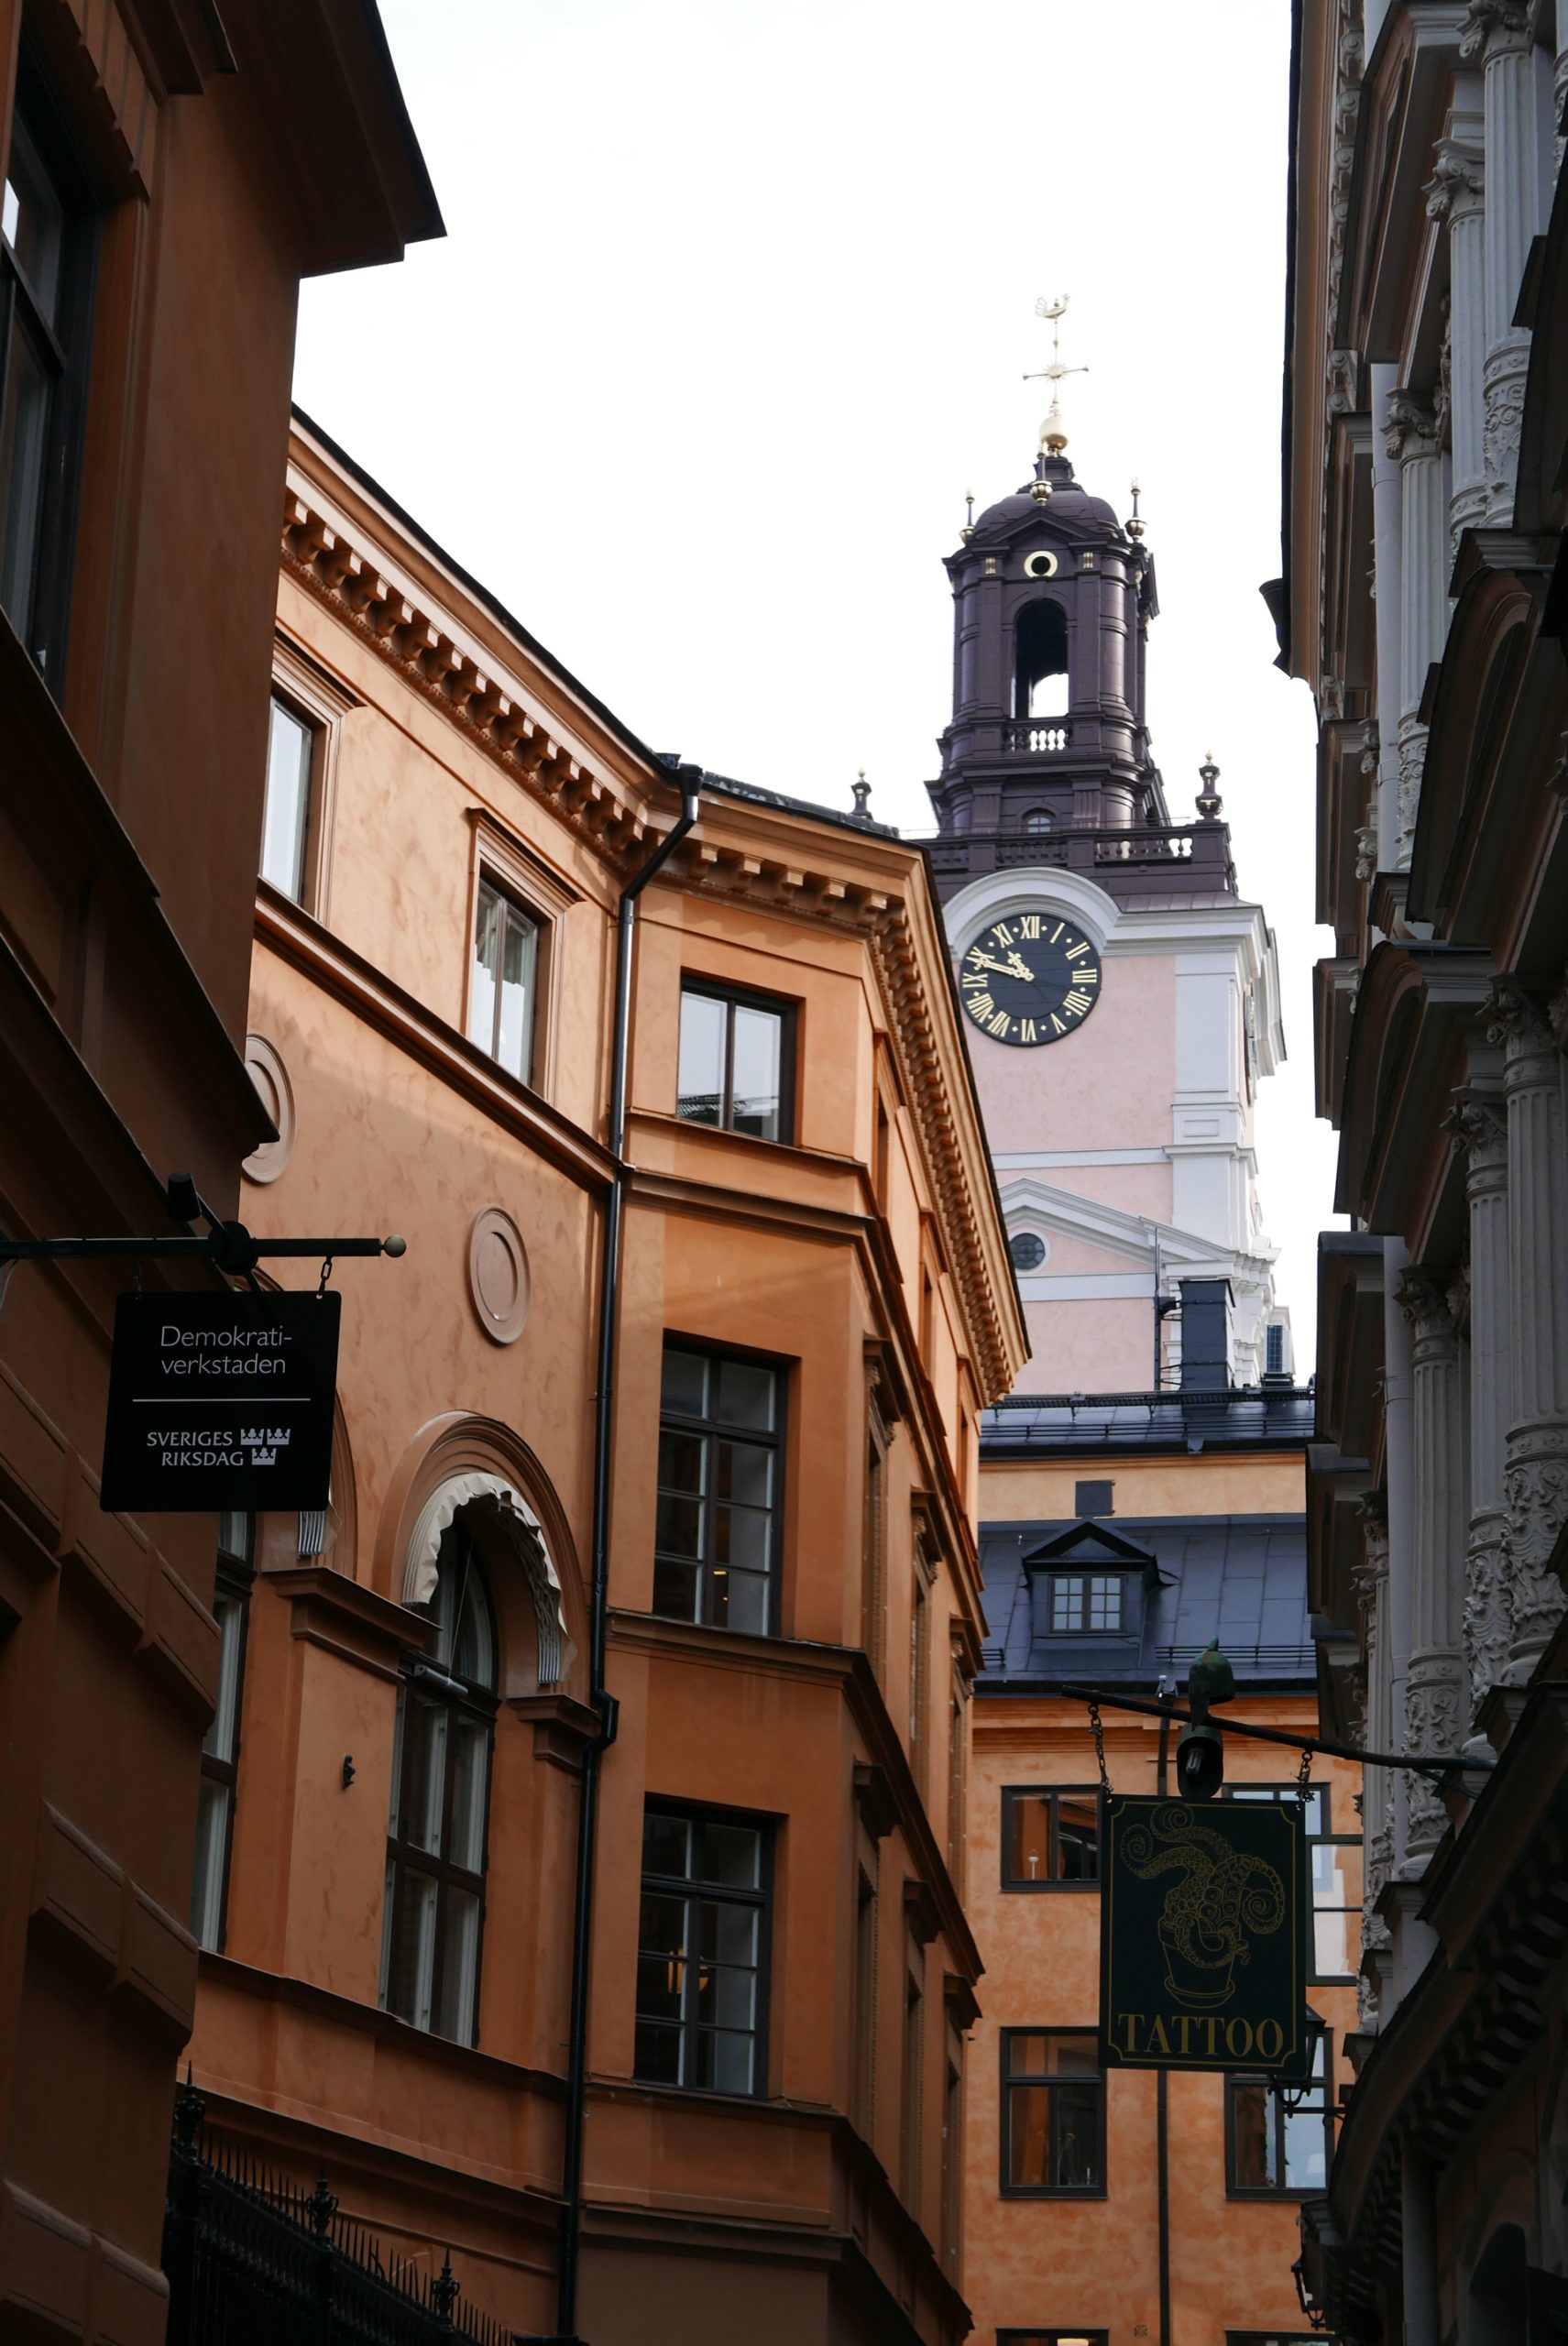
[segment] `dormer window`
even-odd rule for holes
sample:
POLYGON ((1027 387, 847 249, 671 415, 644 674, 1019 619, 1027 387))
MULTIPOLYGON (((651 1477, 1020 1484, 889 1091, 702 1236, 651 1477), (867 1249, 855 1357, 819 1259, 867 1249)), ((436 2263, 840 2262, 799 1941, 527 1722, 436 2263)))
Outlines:
POLYGON ((1025 833, 1038 834, 1049 831, 1052 828, 1052 816, 1048 810, 1042 808, 1034 808, 1027 811, 1023 817, 1022 828, 1025 833))
POLYGON ((1124 1574, 1118 1573, 1057 1573, 1050 1574, 1048 1620, 1051 1634, 1119 1635, 1123 1629, 1124 1574))

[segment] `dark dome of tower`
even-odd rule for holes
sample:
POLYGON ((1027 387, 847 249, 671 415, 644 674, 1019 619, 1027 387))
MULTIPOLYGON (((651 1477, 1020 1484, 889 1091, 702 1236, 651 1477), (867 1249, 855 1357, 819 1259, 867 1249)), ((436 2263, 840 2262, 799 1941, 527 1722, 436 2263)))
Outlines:
POLYGON ((1008 537, 1024 521, 1052 517, 1080 532, 1089 530, 1106 536, 1121 537, 1121 527, 1113 508, 1107 500, 1091 495, 1080 487, 1065 463, 1058 459, 1048 465, 1046 477, 1051 480, 1053 492, 1048 501, 1040 504, 1026 487, 988 508, 974 524, 975 539, 1008 537))

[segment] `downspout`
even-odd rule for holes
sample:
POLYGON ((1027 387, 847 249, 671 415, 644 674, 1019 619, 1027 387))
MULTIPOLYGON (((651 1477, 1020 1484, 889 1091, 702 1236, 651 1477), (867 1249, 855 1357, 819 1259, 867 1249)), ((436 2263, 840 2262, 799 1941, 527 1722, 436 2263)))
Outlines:
POLYGON ((587 2040, 594 1859, 600 1760, 616 1735, 617 1704, 604 1684, 614 1393, 626 1177, 625 1148, 631 982, 637 901, 698 817, 700 768, 678 767, 681 815, 621 892, 618 914, 609 1141, 613 1165, 604 1227, 596 1401, 590 1602, 590 1661, 588 1700, 599 1722, 584 1752, 578 1830, 556 2330, 563 2340, 575 2336, 582 2213, 587 2040))
MULTIPOLYGON (((1171 2261, 1169 2178, 1169 2132, 1168 2070, 1161 2066, 1157 2072, 1157 2158, 1159 2346, 1171 2346, 1171 2261)), ((1170 1718, 1168 1715, 1160 1719, 1157 1757, 1157 1789, 1160 1798, 1168 1797, 1170 1718)))

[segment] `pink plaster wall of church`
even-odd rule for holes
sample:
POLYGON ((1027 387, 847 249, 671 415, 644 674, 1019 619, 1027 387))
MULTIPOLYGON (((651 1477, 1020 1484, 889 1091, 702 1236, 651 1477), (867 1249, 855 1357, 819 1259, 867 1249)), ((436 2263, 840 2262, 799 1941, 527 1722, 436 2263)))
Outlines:
POLYGON ((996 1154, 1035 1148, 1158 1146, 1171 1139, 1171 1092, 1174 1077, 1176 987, 1174 957, 1161 955, 1106 955, 1102 997, 1082 1026, 1047 1047, 1031 1050, 1008 1047, 970 1027, 968 1038, 990 1145, 996 1154))
POLYGON ((1014 1390, 1020 1392, 1149 1390, 1153 1376, 1152 1300, 1146 1297, 1025 1302, 1025 1317, 1032 1352, 1014 1390))

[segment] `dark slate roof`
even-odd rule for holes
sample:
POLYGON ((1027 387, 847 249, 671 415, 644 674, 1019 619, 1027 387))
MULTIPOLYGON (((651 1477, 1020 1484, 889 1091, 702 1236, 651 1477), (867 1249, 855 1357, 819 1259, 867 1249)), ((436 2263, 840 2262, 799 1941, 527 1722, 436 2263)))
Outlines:
POLYGON ((1311 1387, 1264 1387, 1127 1393, 1014 1395, 981 1415, 981 1453, 988 1458, 1029 1455, 1053 1452, 1187 1452, 1238 1448, 1260 1450, 1303 1447, 1314 1438, 1314 1404, 1311 1387))
POLYGON ((1155 1683, 1163 1676, 1184 1688, 1188 1670, 1198 1652, 1216 1636, 1242 1686, 1313 1685, 1317 1665, 1308 1611, 1305 1518, 1300 1515, 1234 1515, 995 1523, 981 1526, 980 1549, 987 1626, 981 1691, 997 1693, 1012 1683, 1062 1678, 1090 1683, 1155 1683), (1053 1571, 1124 1572, 1124 1635, 1048 1634, 1048 1581, 1053 1571))
MULTIPOLYGON (((901 837, 896 828, 877 820, 760 787, 702 769, 700 785, 702 790, 802 815, 839 827, 894 839, 901 837)), ((665 757, 664 763, 674 763, 673 758, 665 757)))

